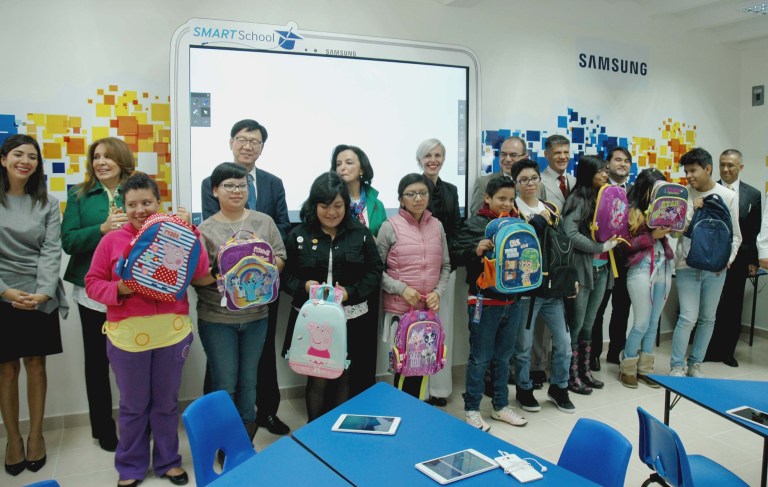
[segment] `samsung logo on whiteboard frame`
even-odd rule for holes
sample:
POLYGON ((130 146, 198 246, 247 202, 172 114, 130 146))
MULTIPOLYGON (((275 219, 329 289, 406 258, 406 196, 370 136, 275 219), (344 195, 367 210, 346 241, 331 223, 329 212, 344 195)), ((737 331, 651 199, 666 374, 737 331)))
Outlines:
POLYGON ((648 66, 646 62, 584 53, 580 53, 578 65, 584 69, 590 69, 642 76, 646 76, 648 71, 648 66))

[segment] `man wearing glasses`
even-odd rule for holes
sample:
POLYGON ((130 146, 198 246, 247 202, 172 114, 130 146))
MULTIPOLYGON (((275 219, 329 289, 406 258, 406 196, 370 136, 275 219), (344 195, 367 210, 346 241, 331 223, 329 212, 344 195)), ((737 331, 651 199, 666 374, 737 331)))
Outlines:
MULTIPOLYGON (((248 170, 248 201, 246 207, 266 214, 272 218, 284 240, 291 227, 288 215, 284 186, 282 180, 270 173, 256 167, 255 163, 261 154, 268 135, 265 127, 254 120, 247 119, 236 122, 231 130, 229 144, 235 162, 248 170)), ((275 338, 279 299, 269 304, 268 327, 265 344, 259 364, 257 383, 257 425, 265 427, 273 434, 283 435, 290 432, 290 428, 276 416, 280 400, 280 393, 277 381, 275 346, 275 338)), ((208 218, 221 210, 218 200, 213 194, 210 176, 202 181, 202 206, 203 220, 208 218)), ((207 369, 204 392, 210 392, 210 377, 207 369)))
MULTIPOLYGON (((484 202, 484 197, 487 184, 490 179, 500 174, 509 178, 513 165, 517 162, 528 157, 525 141, 519 137, 515 136, 510 136, 503 140, 499 152, 499 157, 500 173, 495 173, 479 177, 476 181, 473 189, 470 210, 466 217, 474 215, 484 202)), ((542 200, 546 200, 546 192, 542 185, 537 196, 542 200)))

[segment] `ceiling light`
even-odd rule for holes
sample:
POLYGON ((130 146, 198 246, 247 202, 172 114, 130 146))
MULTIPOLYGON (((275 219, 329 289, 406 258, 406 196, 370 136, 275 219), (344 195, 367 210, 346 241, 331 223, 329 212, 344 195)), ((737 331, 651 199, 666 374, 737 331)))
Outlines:
POLYGON ((749 5, 739 8, 738 10, 743 13, 752 14, 764 15, 768 14, 768 3, 757 3, 753 5, 749 5))

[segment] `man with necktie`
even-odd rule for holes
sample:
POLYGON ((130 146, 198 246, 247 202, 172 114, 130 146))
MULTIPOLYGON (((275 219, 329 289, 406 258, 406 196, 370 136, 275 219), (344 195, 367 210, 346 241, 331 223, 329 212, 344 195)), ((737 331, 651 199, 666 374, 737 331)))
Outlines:
MULTIPOLYGON (((268 134, 266 128, 255 120, 245 119, 234 124, 230 133, 229 147, 232 151, 234 162, 244 167, 248 172, 248 197, 247 208, 270 215, 284 239, 292 227, 288 215, 284 186, 282 180, 274 175, 255 166, 256 162, 262 153, 268 134)), ((268 325, 265 345, 260 359, 257 382, 257 425, 267 428, 271 433, 282 435, 289 433, 291 429, 277 417, 280 398, 276 367, 275 338, 279 299, 269 304, 268 325)), ((208 218, 220 210, 218 199, 213 194, 210 177, 203 180, 201 190, 202 194, 203 220, 208 218)), ((207 369, 204 392, 210 392, 210 377, 207 369)))
POLYGON ((716 362, 720 361, 731 367, 738 367, 738 363, 734 355, 741 329, 741 321, 743 306, 745 284, 748 276, 754 275, 757 270, 758 258, 756 243, 757 236, 760 231, 761 219, 761 196, 760 191, 739 179, 739 173, 744 167, 741 152, 735 149, 729 149, 720 154, 719 165, 721 178, 718 183, 735 192, 738 198, 739 213, 738 218, 742 236, 742 241, 735 259, 727 271, 724 285, 717 310, 714 331, 704 360, 716 362))

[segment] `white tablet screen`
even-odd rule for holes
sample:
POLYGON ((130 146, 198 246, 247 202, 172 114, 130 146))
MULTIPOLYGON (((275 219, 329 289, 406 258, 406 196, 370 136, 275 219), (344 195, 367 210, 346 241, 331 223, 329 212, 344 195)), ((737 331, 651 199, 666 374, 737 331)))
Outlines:
POLYGON ((463 451, 425 462, 422 465, 447 480, 453 480, 489 469, 497 466, 483 459, 468 451, 463 451))
POLYGON ((729 411, 732 414, 746 420, 768 427, 768 414, 758 410, 748 407, 738 409, 729 411))
POLYGON ((337 427, 339 430, 358 431, 390 432, 393 428, 396 421, 396 417, 375 416, 353 415, 346 415, 345 417, 337 427))

